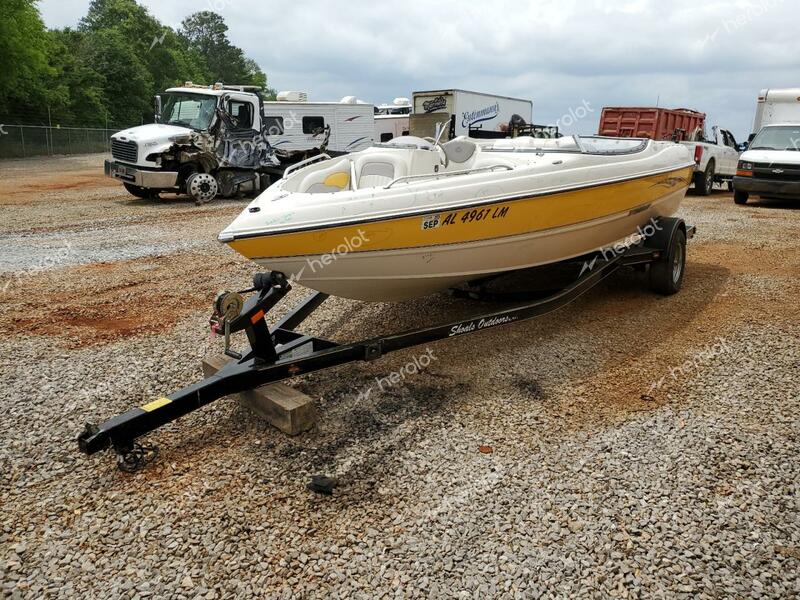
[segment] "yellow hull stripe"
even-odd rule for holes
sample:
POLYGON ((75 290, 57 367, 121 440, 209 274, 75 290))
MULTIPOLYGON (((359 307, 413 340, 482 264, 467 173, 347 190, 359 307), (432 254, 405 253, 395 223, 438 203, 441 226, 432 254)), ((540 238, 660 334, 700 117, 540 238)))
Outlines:
POLYGON ((693 174, 693 167, 686 167, 669 172, 588 188, 533 197, 493 202, 476 207, 429 213, 422 215, 287 233, 278 233, 234 240, 227 244, 247 258, 272 258, 388 250, 470 242, 517 235, 582 223, 646 206, 689 185, 693 174))
POLYGON ((172 401, 165 397, 161 397, 141 407, 141 409, 147 412, 151 412, 168 404, 172 401))

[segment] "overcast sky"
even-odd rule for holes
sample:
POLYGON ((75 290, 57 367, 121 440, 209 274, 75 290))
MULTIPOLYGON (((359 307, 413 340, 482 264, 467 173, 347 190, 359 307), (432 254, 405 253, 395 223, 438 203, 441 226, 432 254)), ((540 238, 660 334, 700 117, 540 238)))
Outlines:
MULTIPOLYGON (((800 87, 800 2, 793 0, 495 0, 491 2, 459 0, 379 2, 372 0, 322 1, 204 0, 145 0, 141 3, 164 24, 177 27, 184 16, 200 10, 214 10, 225 17, 231 40, 260 64, 273 88, 307 91, 312 100, 337 100, 348 94, 379 104, 418 90, 454 87, 533 99, 535 123, 549 124, 561 119, 565 133, 596 133, 601 107, 609 105, 654 105, 692 108, 708 113, 710 122, 732 130, 739 141, 749 135, 758 91, 770 87, 800 87), (564 127, 562 116, 585 104, 594 110, 572 127, 564 127)), ((40 0, 40 9, 49 27, 74 26, 86 12, 90 0, 40 0)))

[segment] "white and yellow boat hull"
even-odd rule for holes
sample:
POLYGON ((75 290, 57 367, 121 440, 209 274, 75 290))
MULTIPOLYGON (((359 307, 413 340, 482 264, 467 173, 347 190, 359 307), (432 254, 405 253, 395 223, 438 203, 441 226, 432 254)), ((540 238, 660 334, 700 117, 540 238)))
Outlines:
MULTIPOLYGON (((369 301, 394 301, 427 295, 486 275, 558 262, 614 245, 658 218, 675 214, 691 181, 693 168, 684 149, 647 172, 626 174, 621 169, 615 178, 597 179, 597 164, 584 167, 585 182, 545 186, 540 190, 512 193, 513 185, 525 187, 547 178, 535 170, 527 182, 521 177, 509 178, 507 183, 497 176, 512 172, 485 173, 475 187, 485 195, 466 202, 455 189, 455 201, 448 197, 447 181, 429 181, 423 198, 410 186, 397 186, 413 196, 407 206, 391 215, 374 209, 380 192, 372 191, 373 213, 343 214, 327 223, 303 225, 301 209, 289 202, 278 211, 275 207, 292 196, 253 203, 239 226, 258 220, 250 217, 269 208, 271 219, 284 219, 280 226, 258 232, 240 227, 238 236, 229 229, 221 236, 234 250, 269 269, 282 272, 307 287, 333 295, 369 301)), ((357 202, 357 195, 365 190, 354 190, 348 198, 350 203, 357 202)), ((309 194, 332 200, 337 194, 309 194)))

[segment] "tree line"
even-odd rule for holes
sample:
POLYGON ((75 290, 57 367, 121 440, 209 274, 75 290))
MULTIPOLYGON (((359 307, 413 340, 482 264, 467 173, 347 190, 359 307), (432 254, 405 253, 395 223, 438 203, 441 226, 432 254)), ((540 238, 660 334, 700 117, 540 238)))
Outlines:
POLYGON ((45 27, 35 0, 0 0, 0 123, 39 125, 56 124, 94 127, 135 125, 152 120, 152 98, 154 94, 189 80, 198 83, 222 82, 263 86, 269 99, 275 93, 267 88, 266 76, 257 63, 229 41, 223 16, 211 11, 201 11, 186 17, 177 29, 163 25, 135 0, 93 0, 87 13, 75 28, 49 29, 45 27))

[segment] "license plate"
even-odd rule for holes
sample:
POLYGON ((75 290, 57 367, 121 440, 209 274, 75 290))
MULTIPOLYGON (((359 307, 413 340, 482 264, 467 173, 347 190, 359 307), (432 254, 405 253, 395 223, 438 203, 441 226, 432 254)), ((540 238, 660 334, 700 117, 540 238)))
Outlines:
POLYGON ((112 177, 119 178, 128 178, 133 175, 128 167, 117 165, 110 165, 109 173, 112 177))

